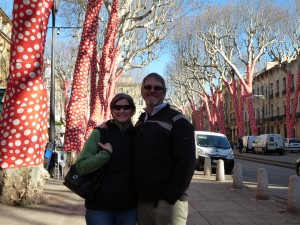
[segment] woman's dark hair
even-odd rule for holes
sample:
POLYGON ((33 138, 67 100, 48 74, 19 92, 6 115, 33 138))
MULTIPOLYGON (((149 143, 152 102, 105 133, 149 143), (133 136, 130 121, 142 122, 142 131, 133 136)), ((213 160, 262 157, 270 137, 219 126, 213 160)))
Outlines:
POLYGON ((116 94, 113 98, 110 103, 110 109, 112 110, 117 101, 124 99, 127 100, 133 111, 135 114, 136 108, 136 107, 132 98, 132 97, 124 93, 120 93, 116 94))

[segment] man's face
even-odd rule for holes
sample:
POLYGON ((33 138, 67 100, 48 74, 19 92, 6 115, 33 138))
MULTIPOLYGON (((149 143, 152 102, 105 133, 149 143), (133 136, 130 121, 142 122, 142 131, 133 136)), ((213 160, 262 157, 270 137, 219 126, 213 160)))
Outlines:
POLYGON ((149 107, 153 107, 158 105, 162 103, 164 99, 165 95, 165 91, 162 84, 156 79, 154 77, 150 77, 145 81, 144 85, 141 90, 141 94, 146 103, 147 106, 149 107))

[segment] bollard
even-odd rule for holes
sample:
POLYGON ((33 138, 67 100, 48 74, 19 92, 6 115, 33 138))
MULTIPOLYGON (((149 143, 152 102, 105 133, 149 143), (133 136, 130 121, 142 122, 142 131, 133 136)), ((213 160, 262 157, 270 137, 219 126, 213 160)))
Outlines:
POLYGON ((224 161, 221 159, 219 159, 217 163, 216 179, 216 181, 225 181, 225 176, 224 165, 224 161))
POLYGON ((289 182, 288 198, 287 207, 287 212, 292 213, 300 213, 300 177, 299 177, 296 175, 292 175, 291 177, 290 175, 289 182))
POLYGON ((242 165, 240 163, 236 163, 234 164, 233 177, 233 188, 238 189, 243 189, 243 180, 242 169, 242 165))
POLYGON ((212 174, 211 167, 211 158, 209 157, 205 157, 204 168, 204 175, 209 176, 213 175, 212 174))
POLYGON ((258 171, 257 182, 256 199, 259 200, 268 200, 269 198, 268 182, 268 178, 267 171, 265 168, 259 168, 258 171))

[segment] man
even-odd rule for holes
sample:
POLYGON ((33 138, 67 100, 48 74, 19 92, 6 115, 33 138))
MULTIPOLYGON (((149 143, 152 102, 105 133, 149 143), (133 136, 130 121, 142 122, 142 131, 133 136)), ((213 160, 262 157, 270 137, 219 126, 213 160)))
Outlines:
POLYGON ((143 79, 141 90, 141 94, 146 103, 145 113, 141 115, 136 125, 135 144, 135 174, 136 188, 138 200, 138 225, 182 225, 186 224, 188 211, 187 190, 189 186, 194 172, 196 159, 195 158, 194 128, 184 115, 175 110, 171 109, 169 104, 163 102, 166 94, 166 88, 164 79, 158 74, 151 73, 143 79))
POLYGON ((239 153, 242 153, 243 147, 243 141, 242 137, 243 136, 239 137, 238 141, 238 145, 239 153))

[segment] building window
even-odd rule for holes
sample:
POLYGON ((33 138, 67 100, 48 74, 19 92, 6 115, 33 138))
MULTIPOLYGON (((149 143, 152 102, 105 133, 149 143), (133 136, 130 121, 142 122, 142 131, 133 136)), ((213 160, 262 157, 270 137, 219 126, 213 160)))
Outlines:
POLYGON ((272 95, 273 95, 273 83, 270 83, 269 86, 269 94, 272 95))
POLYGON ((270 116, 273 117, 273 104, 271 104, 270 107, 271 107, 270 110, 270 116))
POLYGON ((284 76, 283 81, 283 90, 286 90, 286 78, 284 76))
POLYGON ((280 111, 278 106, 277 109, 277 116, 281 115, 280 114, 279 115, 280 111))
POLYGON ((276 80, 276 93, 279 93, 279 80, 276 80))
POLYGON ((293 90, 294 86, 294 74, 292 74, 291 77, 291 87, 293 90))
POLYGON ((143 104, 143 99, 140 97, 138 100, 138 105, 142 106, 143 104))

